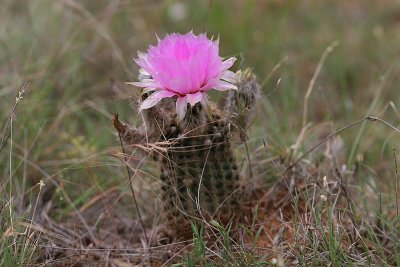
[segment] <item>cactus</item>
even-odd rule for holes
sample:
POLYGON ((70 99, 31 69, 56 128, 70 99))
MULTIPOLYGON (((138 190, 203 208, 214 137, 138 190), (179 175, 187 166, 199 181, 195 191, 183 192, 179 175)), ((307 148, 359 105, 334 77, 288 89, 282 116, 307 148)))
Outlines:
POLYGON ((242 138, 251 118, 259 92, 259 86, 254 76, 250 71, 239 72, 238 90, 232 90, 227 99, 224 111, 219 110, 211 104, 209 112, 199 103, 188 109, 183 120, 177 123, 176 116, 172 99, 164 99, 154 107, 143 111, 144 123, 141 127, 137 128, 123 124, 116 118, 114 125, 120 134, 124 142, 129 145, 150 142, 163 144, 164 149, 153 152, 153 159, 159 161, 161 166, 162 198, 164 205, 164 218, 171 227, 179 226, 179 233, 184 234, 185 230, 190 232, 190 221, 215 219, 226 225, 234 215, 239 203, 239 172, 235 157, 232 150, 231 141, 235 132, 242 138))

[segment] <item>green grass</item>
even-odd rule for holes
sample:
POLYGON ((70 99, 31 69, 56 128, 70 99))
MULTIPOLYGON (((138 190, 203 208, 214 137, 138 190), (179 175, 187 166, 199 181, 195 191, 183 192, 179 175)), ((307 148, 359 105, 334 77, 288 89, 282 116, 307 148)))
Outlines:
MULTIPOLYGON (((156 41, 155 33, 161 36, 169 32, 204 32, 219 37, 223 56, 236 56, 240 59, 237 68, 251 67, 264 84, 258 110, 258 117, 250 131, 248 145, 254 163, 268 161, 262 169, 262 180, 271 183, 278 179, 285 167, 330 133, 368 115, 376 116, 398 127, 400 117, 399 78, 399 23, 400 5, 391 1, 323 1, 316 3, 308 1, 234 1, 224 0, 184 2, 187 14, 180 20, 170 15, 175 1, 99 1, 3 0, 0 12, 0 127, 4 130, 17 96, 24 84, 28 85, 12 119, 11 135, 0 154, 0 266, 15 266, 33 263, 40 251, 36 245, 39 232, 35 231, 29 243, 24 235, 9 234, 10 229, 19 232, 28 231, 39 190, 37 185, 42 179, 47 186, 58 187, 53 199, 52 219, 61 222, 98 195, 114 187, 124 196, 118 210, 127 217, 136 218, 136 212, 129 198, 124 165, 113 155, 119 151, 119 144, 111 123, 112 113, 118 112, 121 118, 138 124, 141 119, 128 97, 138 95, 138 90, 123 83, 135 80, 138 68, 131 59, 156 41), (307 122, 312 123, 305 133, 296 155, 291 148, 297 141, 302 129, 303 100, 320 58, 326 48, 336 40, 339 44, 326 58, 309 99, 307 122), (263 139, 267 140, 269 157, 264 151, 263 139), (269 160, 276 157, 279 170, 269 160), (284 163, 279 166, 279 157, 284 163)), ((381 122, 366 121, 340 133, 335 140, 342 143, 333 160, 328 158, 326 142, 308 155, 301 165, 318 168, 315 180, 327 175, 335 181, 333 168, 340 168, 350 188, 355 207, 352 211, 344 210, 346 214, 353 212, 361 236, 365 258, 359 257, 342 245, 347 226, 339 227, 326 216, 336 207, 308 206, 317 210, 309 218, 319 233, 308 233, 298 217, 298 232, 305 235, 304 247, 299 246, 295 258, 302 264, 348 266, 360 261, 370 264, 400 264, 399 237, 399 219, 396 213, 396 195, 398 191, 398 175, 394 167, 393 149, 399 150, 400 134, 381 122)), ((154 206, 158 197, 156 164, 145 162, 136 182, 137 194, 142 213, 151 217, 158 210, 154 206)), ((229 247, 226 230, 218 229, 223 238, 218 247, 224 264, 230 261, 233 266, 240 266, 240 261, 235 264, 236 254, 250 258, 255 254, 253 263, 266 261, 258 251, 229 247)), ((194 233, 194 252, 182 260, 187 263, 218 264, 208 259, 198 228, 194 233)), ((260 228, 247 226, 248 235, 255 237, 260 228)), ((237 151, 239 157, 244 154, 244 147, 239 145, 237 151)), ((311 203, 315 196, 312 192, 307 197, 311 203)))

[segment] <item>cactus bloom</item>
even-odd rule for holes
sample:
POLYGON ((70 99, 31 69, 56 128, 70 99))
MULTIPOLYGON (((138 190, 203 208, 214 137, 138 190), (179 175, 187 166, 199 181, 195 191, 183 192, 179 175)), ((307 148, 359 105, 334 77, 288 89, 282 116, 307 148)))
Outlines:
POLYGON ((192 31, 186 34, 171 33, 161 40, 159 38, 157 46, 150 46, 147 53, 138 53, 138 58, 134 61, 141 67, 140 72, 145 78, 138 82, 129 83, 136 86, 144 88, 143 93, 152 92, 150 96, 141 103, 140 110, 151 108, 164 98, 177 97, 176 104, 176 111, 178 116, 178 120, 182 120, 186 113, 188 103, 192 106, 199 102, 205 106, 207 102, 207 92, 212 89, 223 91, 231 89, 237 89, 236 84, 236 76, 234 72, 228 70, 234 63, 236 59, 232 57, 225 60, 219 56, 219 40, 213 41, 207 38, 206 34, 195 35, 192 31))

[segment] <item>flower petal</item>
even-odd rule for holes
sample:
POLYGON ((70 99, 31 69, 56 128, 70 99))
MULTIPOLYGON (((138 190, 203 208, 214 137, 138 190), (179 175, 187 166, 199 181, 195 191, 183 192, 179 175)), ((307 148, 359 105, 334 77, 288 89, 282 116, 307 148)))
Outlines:
POLYGON ((202 107, 205 109, 206 115, 210 118, 212 118, 212 111, 209 104, 208 100, 208 96, 207 96, 206 92, 201 93, 203 94, 201 102, 202 107))
POLYGON ((236 90, 238 89, 236 85, 223 81, 218 81, 213 88, 214 89, 220 91, 224 91, 232 89, 236 90))
POLYGON ((156 82, 152 79, 145 79, 139 82, 128 82, 125 84, 133 85, 137 87, 148 88, 160 88, 161 86, 156 82))
POLYGON ((164 90, 160 91, 159 91, 152 94, 146 99, 142 102, 140 106, 139 111, 140 112, 145 109, 148 109, 152 107, 158 103, 158 102, 164 98, 166 98, 171 97, 176 95, 176 93, 170 91, 164 90))
POLYGON ((187 94, 186 97, 187 102, 190 103, 190 104, 192 107, 197 103, 201 101, 202 101, 203 96, 202 92, 196 92, 198 93, 191 94, 187 94))
POLYGON ((235 63, 236 59, 235 57, 232 57, 222 62, 222 70, 226 70, 228 69, 235 63))
POLYGON ((140 68, 139 71, 140 74, 147 76, 151 76, 151 74, 144 69, 142 68, 140 68))
POLYGON ((148 61, 147 54, 139 52, 138 53, 138 58, 136 59, 134 58, 133 60, 143 69, 147 72, 150 73, 152 72, 152 68, 149 63, 148 61))
POLYGON ((178 97, 176 104, 176 109, 178 122, 182 121, 186 114, 187 108, 187 102, 186 97, 178 97))
POLYGON ((148 109, 152 107, 157 104, 160 100, 160 99, 151 98, 151 96, 149 97, 142 102, 139 108, 139 112, 140 112, 145 109, 148 109))
POLYGON ((221 79, 231 83, 235 83, 238 82, 238 79, 237 75, 233 72, 228 70, 225 70, 222 74, 221 79))

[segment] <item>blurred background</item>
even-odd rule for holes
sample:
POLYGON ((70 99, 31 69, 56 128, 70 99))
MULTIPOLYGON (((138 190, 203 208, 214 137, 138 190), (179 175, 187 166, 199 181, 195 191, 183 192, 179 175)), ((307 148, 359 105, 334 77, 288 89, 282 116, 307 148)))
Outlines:
MULTIPOLYGON (((138 56, 136 51, 146 51, 148 44, 156 44, 156 35, 162 37, 171 32, 185 33, 192 30, 197 34, 203 32, 220 39, 220 54, 225 57, 235 56, 239 59, 234 69, 251 67, 262 85, 262 98, 259 105, 258 118, 249 135, 249 148, 256 158, 264 138, 270 145, 272 156, 289 157, 291 149, 298 139, 302 126, 305 93, 325 49, 334 42, 339 43, 326 58, 309 99, 307 123, 311 123, 299 150, 305 151, 328 134, 368 115, 376 115, 398 127, 400 116, 399 80, 400 36, 400 2, 384 0, 325 1, 243 0, 144 1, 113 0, 106 1, 50 0, 0 0, 0 120, 4 131, 15 100, 24 83, 29 84, 15 111, 10 139, 0 154, 0 175, 3 189, 8 187, 12 179, 12 192, 29 200, 32 192, 30 188, 42 179, 59 178, 75 205, 80 205, 96 194, 114 186, 128 190, 124 165, 112 155, 119 150, 119 143, 111 124, 112 113, 119 112, 122 119, 132 123, 141 123, 135 104, 128 98, 138 96, 138 88, 125 85, 125 81, 136 81, 138 68, 131 58, 138 56)), ((358 165, 363 176, 373 177, 378 181, 393 181, 393 148, 398 148, 400 136, 380 122, 368 122, 345 130, 337 139, 344 157, 336 165, 352 169, 358 165)), ((154 179, 147 182, 148 191, 140 190, 138 198, 157 197, 156 193, 151 194, 154 179)), ((157 169, 150 161, 144 167, 144 173, 156 177, 157 169)), ((381 190, 391 187, 392 183, 379 183, 375 186, 381 190)), ((310 160, 318 164, 318 158, 310 156, 310 160)))

